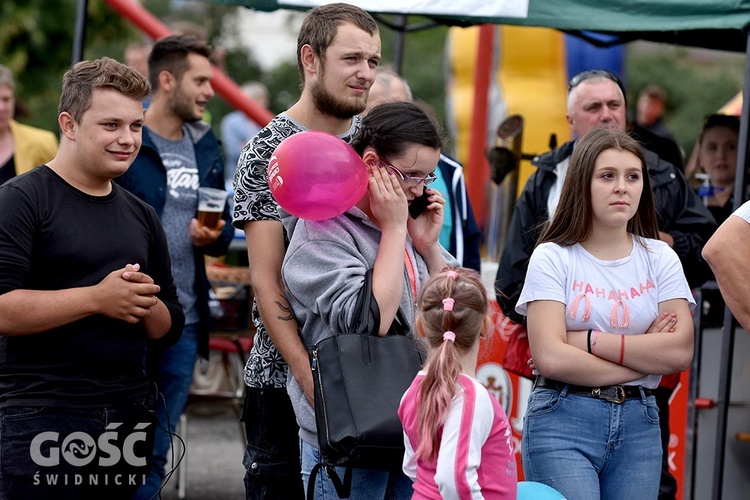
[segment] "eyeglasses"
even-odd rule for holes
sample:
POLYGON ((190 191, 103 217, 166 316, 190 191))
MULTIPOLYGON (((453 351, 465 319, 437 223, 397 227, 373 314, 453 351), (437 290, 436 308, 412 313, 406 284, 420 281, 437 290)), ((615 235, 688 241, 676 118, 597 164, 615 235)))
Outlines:
POLYGON ((569 83, 568 92, 584 81, 596 77, 604 77, 616 83, 620 88, 625 96, 625 91, 621 80, 613 73, 607 70, 599 69, 593 69, 581 72, 572 77, 569 83))
POLYGON ((425 186, 428 186, 437 180, 437 175, 433 172, 424 177, 415 176, 413 173, 405 174, 393 165, 389 163, 385 163, 386 166, 396 172, 401 178, 404 183, 408 185, 415 184, 413 185, 418 185, 423 182, 425 186))

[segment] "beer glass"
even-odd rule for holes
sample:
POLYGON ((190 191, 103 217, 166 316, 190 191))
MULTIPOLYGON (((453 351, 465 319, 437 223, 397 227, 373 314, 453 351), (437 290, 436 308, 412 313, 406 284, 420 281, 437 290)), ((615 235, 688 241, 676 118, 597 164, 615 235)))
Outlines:
POLYGON ((217 229, 219 221, 222 215, 227 197, 226 191, 222 190, 204 187, 199 187, 198 192, 198 219, 199 223, 213 230, 217 229))

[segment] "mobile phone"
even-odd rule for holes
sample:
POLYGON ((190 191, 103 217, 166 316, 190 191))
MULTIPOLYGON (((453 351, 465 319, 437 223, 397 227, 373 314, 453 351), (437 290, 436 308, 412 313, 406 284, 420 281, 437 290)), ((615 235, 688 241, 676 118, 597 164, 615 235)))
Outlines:
POLYGON ((409 206, 409 210, 410 216, 414 219, 421 215, 430 203, 429 199, 429 194, 425 191, 421 196, 414 199, 409 206))

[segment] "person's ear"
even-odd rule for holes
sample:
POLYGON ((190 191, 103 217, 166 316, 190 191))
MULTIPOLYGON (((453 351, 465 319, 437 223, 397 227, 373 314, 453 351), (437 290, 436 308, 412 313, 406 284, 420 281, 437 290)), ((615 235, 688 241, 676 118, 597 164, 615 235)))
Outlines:
POLYGON ((62 112, 58 117, 58 121, 61 132, 66 138, 72 141, 75 141, 76 135, 77 124, 71 115, 67 112, 62 112))
POLYGON ((304 44, 300 50, 300 60, 302 64, 303 69, 305 73, 314 74, 318 73, 318 64, 317 64, 320 59, 314 50, 312 46, 308 44, 304 44))
POLYGON ((367 148, 362 156, 363 161, 366 165, 370 165, 372 163, 376 163, 381 160, 378 154, 371 148, 367 148))
POLYGON ((167 92, 171 92, 176 88, 177 82, 173 74, 167 70, 163 70, 159 73, 158 78, 159 88, 167 92))
POLYGON ((480 332, 480 338, 488 339, 493 333, 492 325, 492 321, 489 315, 485 315, 482 326, 480 332))

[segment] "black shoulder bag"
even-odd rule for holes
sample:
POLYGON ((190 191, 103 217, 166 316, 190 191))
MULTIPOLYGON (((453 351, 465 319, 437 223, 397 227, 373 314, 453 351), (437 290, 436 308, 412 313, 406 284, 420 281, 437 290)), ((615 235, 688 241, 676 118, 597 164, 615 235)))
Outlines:
POLYGON ((404 452, 403 429, 397 413, 401 398, 422 366, 425 358, 424 352, 413 338, 408 336, 409 327, 400 309, 386 337, 379 336, 380 322, 379 307, 372 293, 372 268, 366 272, 364 285, 356 304, 356 321, 352 333, 336 334, 319 342, 309 351, 313 376, 317 434, 322 463, 316 464, 310 475, 307 497, 313 499, 316 476, 322 466, 331 479, 340 498, 350 497, 352 467, 385 470, 401 470, 404 452), (337 475, 334 466, 347 466, 343 482, 337 475))

